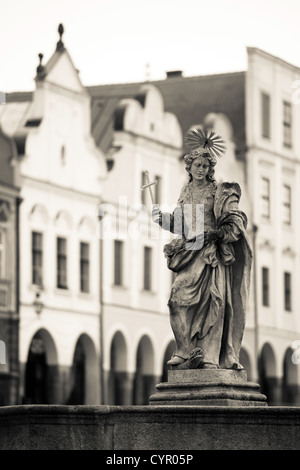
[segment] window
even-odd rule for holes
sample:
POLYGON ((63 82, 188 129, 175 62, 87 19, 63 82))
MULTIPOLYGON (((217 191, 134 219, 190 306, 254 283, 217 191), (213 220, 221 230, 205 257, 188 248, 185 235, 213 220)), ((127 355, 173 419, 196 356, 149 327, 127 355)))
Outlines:
POLYGON ((114 248, 115 252, 114 261, 114 284, 119 286, 123 285, 123 242, 119 240, 115 240, 115 244, 114 248))
POLYGON ((155 195, 154 202, 157 204, 161 204, 161 184, 162 178, 160 176, 156 176, 155 179, 157 182, 155 186, 155 195))
POLYGON ((283 146, 291 148, 292 146, 292 110, 291 103, 286 101, 283 101, 283 146))
POLYGON ((144 247, 144 290, 146 290, 151 291, 152 285, 151 281, 152 263, 152 249, 149 247, 144 247))
POLYGON ((284 306, 286 311, 290 311, 292 310, 291 299, 291 275, 289 272, 285 272, 284 275, 284 306))
POLYGON ((89 291, 89 265, 90 267, 89 255, 90 247, 88 243, 80 242, 80 291, 88 293, 89 291))
POLYGON ((67 240, 64 238, 58 237, 57 240, 57 286, 58 288, 67 289, 67 240))
POLYGON ((6 274, 6 262, 5 251, 6 253, 5 246, 5 233, 3 229, 0 229, 0 278, 5 278, 6 274))
POLYGON ((33 231, 32 234, 32 284, 42 287, 43 283, 43 233, 33 231))
POLYGON ((262 134, 262 138, 263 137, 267 139, 270 139, 270 96, 267 94, 263 92, 261 95, 261 108, 262 126, 261 130, 262 134))
POLYGON ((287 185, 283 185, 283 223, 287 225, 291 225, 291 187, 287 185))
POLYGON ((266 219, 270 219, 270 181, 268 178, 262 177, 261 180, 261 206, 260 204, 261 212, 261 216, 266 219))
POLYGON ((269 306, 269 269, 265 267, 263 267, 262 270, 262 302, 263 306, 269 306))

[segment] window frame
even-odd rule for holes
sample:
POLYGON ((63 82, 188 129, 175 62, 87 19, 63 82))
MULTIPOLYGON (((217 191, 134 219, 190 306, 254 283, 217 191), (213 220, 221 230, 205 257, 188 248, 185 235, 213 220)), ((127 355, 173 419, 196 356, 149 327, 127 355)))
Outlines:
POLYGON ((146 291, 152 291, 152 264, 153 260, 152 259, 153 255, 153 251, 152 247, 148 246, 144 246, 143 261, 143 290, 146 291))
POLYGON ((292 103, 286 100, 283 100, 282 105, 283 103, 283 146, 287 148, 292 148, 292 103))
POLYGON ((56 284, 57 288, 62 289, 68 289, 68 241, 66 237, 58 236, 56 238, 56 260, 57 264, 56 269, 56 284), (59 240, 65 242, 65 247, 64 252, 59 251, 59 240), (64 269, 61 268, 61 264, 65 264, 64 269), (61 274, 64 273, 64 276, 61 274), (64 280, 65 282, 62 281, 64 280))
POLYGON ((267 140, 271 140, 271 98, 270 94, 264 91, 261 91, 261 137, 267 140))
POLYGON ((123 240, 114 240, 114 286, 123 286, 124 279, 123 276, 124 253, 124 244, 123 240))
POLYGON ((261 214, 260 212, 261 217, 265 220, 270 220, 271 218, 271 179, 265 176, 261 176, 261 186, 260 199, 262 203, 261 208, 261 214), (267 190, 265 193, 263 184, 267 182, 267 190), (267 205, 267 211, 263 210, 265 205, 267 205))
POLYGON ((284 183, 283 186, 283 197, 282 201, 283 209, 283 215, 282 220, 283 218, 283 223, 287 226, 291 226, 292 224, 292 190, 291 185, 284 183), (288 189, 288 197, 286 200, 285 195, 285 189, 288 189), (285 216, 286 213, 288 213, 288 217, 286 219, 285 216))
POLYGON ((284 307, 285 311, 290 312, 292 311, 292 275, 290 272, 286 271, 284 273, 284 307), (288 279, 288 283, 287 281, 288 279))
POLYGON ((83 293, 90 293, 90 243, 82 241, 80 241, 79 244, 79 258, 80 280, 80 292, 83 293), (82 253, 84 252, 83 248, 87 248, 87 253, 82 253))
POLYGON ((270 306, 270 271, 268 267, 264 266, 262 266, 261 274, 262 276, 262 304, 265 308, 270 306))
POLYGON ((32 284, 43 288, 43 232, 36 230, 31 230, 31 265, 32 269, 31 276, 32 284), (34 236, 39 236, 35 238, 40 238, 40 243, 35 243, 34 236), (40 258, 40 263, 36 263, 36 258, 40 258), (38 277, 40 279, 40 283, 39 281, 38 277))

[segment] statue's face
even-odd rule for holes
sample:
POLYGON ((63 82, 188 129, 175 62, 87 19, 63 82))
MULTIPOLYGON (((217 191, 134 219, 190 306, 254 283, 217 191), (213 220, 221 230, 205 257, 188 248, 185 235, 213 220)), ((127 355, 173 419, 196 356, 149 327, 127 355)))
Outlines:
POLYGON ((206 181, 206 178, 210 168, 210 165, 208 159, 204 157, 200 156, 193 161, 193 162, 190 169, 190 172, 192 176, 193 180, 197 181, 198 182, 202 182, 206 181))

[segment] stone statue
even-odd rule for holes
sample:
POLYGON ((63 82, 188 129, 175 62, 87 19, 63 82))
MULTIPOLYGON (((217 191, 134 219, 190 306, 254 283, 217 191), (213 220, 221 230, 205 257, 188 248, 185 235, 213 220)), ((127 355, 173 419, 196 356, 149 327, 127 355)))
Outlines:
POLYGON ((162 213, 157 206, 153 206, 152 215, 153 221, 178 236, 164 247, 164 253, 167 259, 168 267, 177 274, 173 283, 169 300, 170 321, 176 343, 176 350, 168 363, 174 369, 243 369, 238 359, 245 325, 245 315, 249 286, 252 255, 246 235, 247 217, 238 207, 242 191, 236 182, 217 183, 214 176, 217 159, 225 150, 222 139, 212 131, 208 131, 197 125, 186 134, 185 143, 189 151, 184 157, 189 179, 182 189, 175 209, 172 214, 162 213), (196 224, 202 216, 204 224, 196 224))

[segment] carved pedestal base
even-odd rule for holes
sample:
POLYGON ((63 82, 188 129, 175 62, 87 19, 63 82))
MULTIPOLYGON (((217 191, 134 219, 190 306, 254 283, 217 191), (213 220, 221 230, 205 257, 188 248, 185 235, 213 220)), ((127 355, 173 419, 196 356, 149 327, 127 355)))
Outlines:
POLYGON ((168 370, 168 382, 161 383, 156 386, 157 392, 150 397, 149 402, 150 405, 189 405, 212 406, 267 406, 266 396, 260 393, 260 388, 258 383, 247 382, 247 374, 245 370, 209 369, 192 369, 188 370, 168 370))

